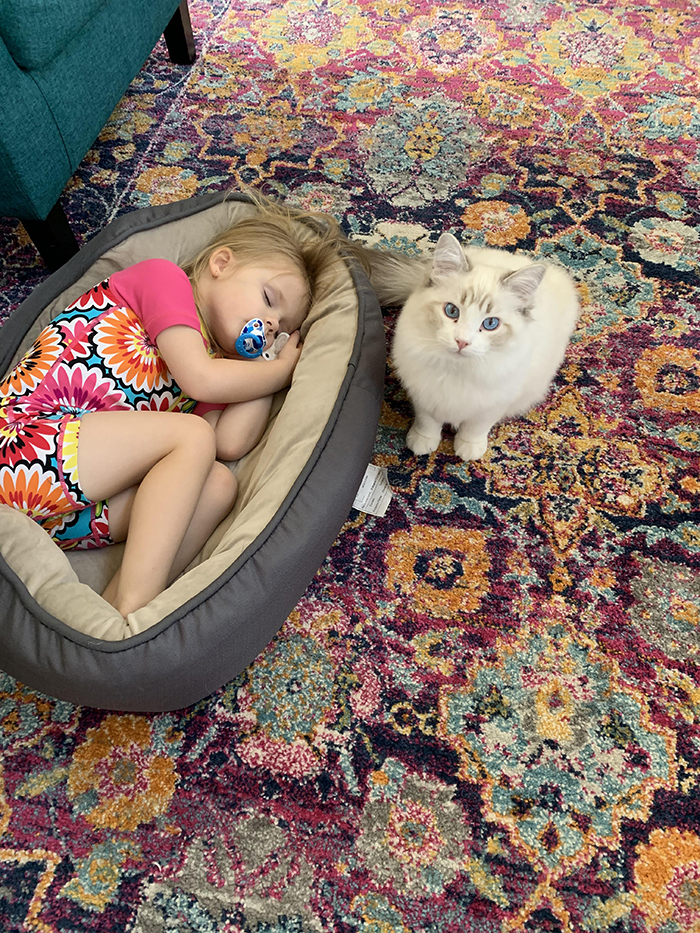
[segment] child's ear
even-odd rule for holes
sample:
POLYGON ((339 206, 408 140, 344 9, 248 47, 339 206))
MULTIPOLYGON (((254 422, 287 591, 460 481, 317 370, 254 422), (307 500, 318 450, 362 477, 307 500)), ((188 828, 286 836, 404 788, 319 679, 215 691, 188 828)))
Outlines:
POLYGON ((218 278, 231 264, 233 260, 233 253, 228 247, 221 247, 213 252, 209 261, 209 270, 214 278, 218 278))

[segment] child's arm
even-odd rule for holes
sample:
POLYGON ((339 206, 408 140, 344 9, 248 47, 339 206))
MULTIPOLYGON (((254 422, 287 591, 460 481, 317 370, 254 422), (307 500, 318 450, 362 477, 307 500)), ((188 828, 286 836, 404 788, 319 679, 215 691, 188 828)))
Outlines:
POLYGON ((214 427, 216 440, 217 458, 224 460, 238 460, 255 447, 260 440, 265 430, 269 416, 272 400, 272 395, 246 402, 229 404, 223 411, 209 411, 202 416, 214 427))
POLYGON ((294 332, 276 360, 269 361, 261 359, 248 361, 210 358, 205 350, 200 333, 193 328, 183 325, 176 325, 161 331, 156 340, 157 346, 171 374, 186 395, 201 402, 214 403, 245 402, 271 395, 290 383, 292 374, 300 356, 299 333, 294 332))

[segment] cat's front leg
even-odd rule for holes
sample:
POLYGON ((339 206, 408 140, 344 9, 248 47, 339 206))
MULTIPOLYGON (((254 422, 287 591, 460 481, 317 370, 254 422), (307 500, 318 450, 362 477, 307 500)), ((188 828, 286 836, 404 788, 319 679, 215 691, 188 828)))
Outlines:
POLYGON ((454 439, 454 446, 455 452, 463 461, 478 460, 485 454, 488 446, 488 433, 493 424, 477 423, 470 421, 465 421, 460 424, 454 439))
POLYGON ((442 435, 442 422, 437 421, 432 415, 425 411, 416 408, 414 421, 407 435, 407 445, 412 452, 418 456, 430 453, 438 448, 442 435))

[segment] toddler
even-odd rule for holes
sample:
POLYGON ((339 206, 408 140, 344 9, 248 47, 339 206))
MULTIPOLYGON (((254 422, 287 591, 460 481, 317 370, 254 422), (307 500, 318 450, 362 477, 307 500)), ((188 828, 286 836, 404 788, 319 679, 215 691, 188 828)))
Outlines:
POLYGON ((241 220, 215 239, 185 270, 165 259, 147 260, 116 273, 81 296, 51 322, 0 387, 0 502, 21 510, 39 523, 61 548, 90 548, 126 541, 122 564, 102 595, 125 617, 157 595, 187 566, 232 507, 237 493, 236 478, 218 459, 238 459, 258 443, 268 419, 273 394, 289 384, 301 352, 298 331, 309 309, 320 270, 335 256, 342 238, 334 222, 314 223, 311 217, 256 197, 258 214, 241 220), (245 360, 236 352, 236 340, 245 324, 255 317, 263 321, 267 347, 281 331, 292 335, 274 360, 245 360), (299 223, 305 223, 312 235, 300 239, 299 223))

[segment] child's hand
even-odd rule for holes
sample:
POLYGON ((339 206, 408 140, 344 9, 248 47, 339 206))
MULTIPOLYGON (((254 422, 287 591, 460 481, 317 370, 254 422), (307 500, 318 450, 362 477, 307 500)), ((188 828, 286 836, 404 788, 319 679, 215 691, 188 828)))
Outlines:
POLYGON ((277 359, 285 365, 288 369, 289 376, 290 378, 301 356, 302 348, 300 341, 300 332, 297 330, 291 334, 288 340, 280 351, 277 359))

